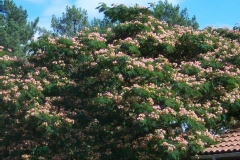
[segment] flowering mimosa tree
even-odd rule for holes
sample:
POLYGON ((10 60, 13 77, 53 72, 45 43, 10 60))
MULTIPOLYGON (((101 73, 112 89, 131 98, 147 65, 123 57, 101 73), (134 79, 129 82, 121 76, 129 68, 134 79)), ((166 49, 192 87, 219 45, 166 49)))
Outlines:
MULTIPOLYGON (((171 27, 147 14, 147 8, 137 6, 128 8, 140 13, 136 16, 123 20, 112 28, 108 28, 104 33, 100 33, 97 28, 90 30, 86 28, 75 37, 69 39, 44 36, 31 44, 32 54, 27 60, 9 56, 1 51, 0 63, 0 95, 1 109, 4 121, 4 159, 11 159, 161 159, 182 159, 201 150, 206 146, 215 142, 222 130, 227 129, 239 120, 240 98, 239 90, 240 80, 240 48, 239 39, 225 37, 227 33, 239 38, 239 30, 225 30, 226 34, 220 34, 217 29, 209 28, 202 30, 196 30, 190 27, 175 26, 171 27)), ((117 10, 119 6, 114 6, 110 8, 102 8, 103 12, 113 8, 117 10)))

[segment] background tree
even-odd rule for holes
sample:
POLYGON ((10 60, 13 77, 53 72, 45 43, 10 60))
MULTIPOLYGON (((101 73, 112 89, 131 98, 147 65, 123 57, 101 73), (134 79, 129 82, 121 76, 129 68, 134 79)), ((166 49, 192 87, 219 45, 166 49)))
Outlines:
POLYGON ((105 32, 107 28, 111 28, 114 27, 114 23, 112 23, 110 19, 106 17, 105 17, 102 19, 97 18, 93 17, 95 18, 91 21, 90 25, 90 29, 94 29, 94 27, 96 27, 100 29, 99 31, 105 32))
POLYGON ((44 27, 39 27, 38 25, 37 30, 37 31, 40 36, 44 35, 48 34, 47 35, 55 37, 53 36, 56 36, 56 34, 54 34, 52 30, 49 30, 44 27))
POLYGON ((236 23, 234 27, 233 26, 233 30, 240 30, 240 23, 236 23))
POLYGON ((26 45, 33 37, 36 32, 37 24, 40 18, 36 18, 33 22, 27 22, 27 18, 28 16, 27 11, 22 8, 21 6, 17 7, 15 3, 11 0, 4 0, 5 16, 0 15, 1 17, 1 31, 0 46, 4 46, 5 50, 10 49, 11 49, 13 54, 22 55, 26 53, 27 49, 26 45))
POLYGON ((184 8, 184 9, 180 11, 180 5, 174 6, 166 0, 164 1, 166 2, 160 1, 159 1, 157 5, 152 5, 153 11, 153 16, 160 20, 166 21, 170 26, 176 25, 189 26, 190 26, 196 29, 199 28, 199 25, 196 20, 196 16, 194 15, 191 19, 188 17, 187 8, 184 8))
POLYGON ((89 25, 87 13, 87 11, 83 9, 79 8, 78 8, 74 5, 71 7, 67 6, 66 9, 66 13, 63 12, 62 17, 57 18, 54 14, 52 17, 51 23, 51 27, 53 28, 54 33, 55 33, 61 36, 65 35, 68 37, 72 37, 74 36, 85 27, 88 27, 89 25))

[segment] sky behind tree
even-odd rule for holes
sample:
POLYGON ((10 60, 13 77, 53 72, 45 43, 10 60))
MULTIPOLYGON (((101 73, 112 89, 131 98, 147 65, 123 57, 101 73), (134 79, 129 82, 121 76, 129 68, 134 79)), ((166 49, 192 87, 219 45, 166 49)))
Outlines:
MULTIPOLYGON (((129 1, 123 0, 14 0, 18 7, 20 4, 23 8, 27 10, 29 17, 29 21, 33 21, 36 17, 40 17, 39 26, 44 27, 50 29, 51 22, 51 18, 53 14, 60 17, 63 12, 65 12, 66 5, 70 6, 75 5, 82 8, 87 10, 89 18, 90 20, 94 17, 99 18, 103 18, 103 14, 98 12, 96 8, 99 4, 99 2, 103 2, 109 5, 113 4, 124 4, 129 6, 133 6, 137 3, 141 6, 149 6, 148 2, 149 3, 155 3, 157 4, 159 0, 127 0, 129 1)), ((200 26, 200 30, 208 26, 217 27, 229 27, 230 29, 238 23, 240 22, 240 12, 239 8, 240 4, 240 0, 167 0, 175 5, 179 4, 182 10, 185 6, 188 10, 188 12, 190 19, 194 14, 197 18, 197 22, 198 22, 200 26)))

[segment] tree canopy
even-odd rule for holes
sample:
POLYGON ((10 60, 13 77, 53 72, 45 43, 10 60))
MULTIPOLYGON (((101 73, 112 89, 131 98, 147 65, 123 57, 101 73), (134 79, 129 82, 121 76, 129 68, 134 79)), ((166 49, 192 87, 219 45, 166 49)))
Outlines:
POLYGON ((133 7, 127 7, 127 6, 123 4, 119 5, 114 4, 111 6, 117 6, 113 8, 107 6, 105 3, 102 3, 96 8, 100 10, 98 11, 104 13, 105 17, 111 19, 111 22, 119 22, 121 23, 127 21, 134 20, 139 14, 150 15, 154 16, 156 18, 161 21, 165 21, 167 22, 169 26, 179 25, 184 26, 190 26, 194 28, 194 29, 198 29, 199 25, 196 20, 196 16, 194 16, 190 19, 188 16, 187 8, 184 8, 184 9, 180 11, 180 5, 174 6, 166 0, 164 1, 166 2, 160 1, 159 0, 158 4, 151 4, 150 2, 150 7, 144 7, 140 6, 137 4, 133 7), (138 10, 134 9, 138 6, 138 10))
POLYGON ((88 27, 89 25, 87 14, 87 11, 83 9, 79 8, 78 8, 74 5, 71 7, 67 6, 66 8, 66 12, 67 13, 63 12, 62 17, 57 18, 54 14, 52 17, 51 23, 51 27, 53 28, 54 33, 55 33, 62 36, 64 35, 68 37, 72 37, 74 36, 85 27, 88 27))
POLYGON ((37 18, 32 22, 27 22, 27 18, 28 16, 27 11, 22 8, 21 6, 17 7, 15 3, 11 0, 4 0, 4 5, 5 15, 0 15, 1 20, 0 33, 1 38, 0 39, 0 46, 4 46, 5 50, 11 49, 13 54, 23 55, 26 53, 27 47, 26 49, 26 44, 31 40, 36 32, 36 29, 39 18, 37 18))
POLYGON ((153 5, 153 16, 158 19, 164 21, 165 21, 171 26, 175 25, 190 26, 194 28, 194 29, 198 29, 199 27, 199 25, 197 21, 196 20, 196 16, 194 16, 190 19, 188 15, 187 8, 184 8, 184 9, 180 11, 180 6, 178 5, 174 6, 166 0, 163 2, 164 1, 159 1, 157 5, 153 5))
MULTIPOLYGON (((43 36, 30 44, 32 55, 25 59, 18 58, 0 48, 0 93, 1 113, 4 125, 2 130, 4 151, 3 155, 5 159, 122 159, 164 159, 169 160, 186 159, 217 141, 219 134, 239 123, 240 97, 239 91, 240 81, 240 44, 236 38, 240 35, 239 30, 217 30, 209 27, 202 30, 197 30, 192 27, 176 25, 172 26, 167 23, 147 14, 137 14, 120 22, 123 16, 115 17, 119 22, 111 28, 106 28, 105 33, 99 32, 98 27, 93 30, 85 28, 74 37, 70 38, 43 36)), ((109 19, 115 7, 117 11, 121 6, 128 12, 140 13, 146 9, 138 6, 128 7, 116 5, 111 7, 105 6, 104 12, 109 14, 109 19)))

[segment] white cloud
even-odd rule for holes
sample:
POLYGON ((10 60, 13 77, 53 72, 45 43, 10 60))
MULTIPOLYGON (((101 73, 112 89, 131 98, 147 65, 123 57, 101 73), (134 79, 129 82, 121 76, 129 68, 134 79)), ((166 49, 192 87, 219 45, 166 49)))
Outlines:
POLYGON ((185 1, 186 0, 168 0, 168 2, 173 4, 174 5, 180 4, 181 3, 185 1))
POLYGON ((24 0, 26 1, 36 5, 40 5, 41 3, 41 5, 48 2, 48 0, 24 0))
POLYGON ((51 17, 41 17, 39 21, 38 26, 46 28, 47 30, 51 30, 51 17))
MULTIPOLYGON (((40 15, 40 19, 38 25, 41 27, 43 27, 49 30, 51 29, 51 21, 52 15, 57 15, 55 16, 60 17, 65 10, 66 6, 71 6, 72 4, 68 1, 70 0, 50 0, 52 1, 46 0, 36 0, 38 1, 42 1, 40 2, 44 3, 44 8, 42 14, 40 15)), ((34 0, 27 0, 30 1, 36 1, 34 0)))
POLYGON ((62 13, 66 11, 65 10, 66 6, 71 6, 72 4, 67 0, 51 0, 47 5, 43 13, 43 16, 52 16, 53 14, 59 16, 61 16, 62 13))

